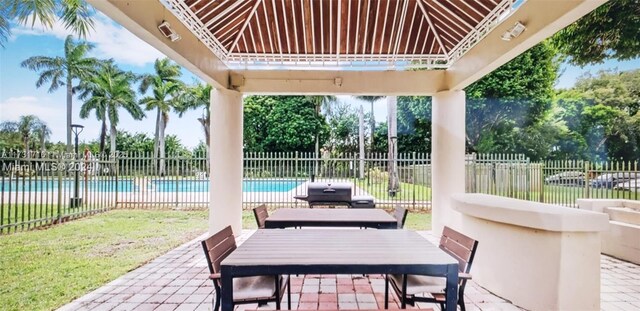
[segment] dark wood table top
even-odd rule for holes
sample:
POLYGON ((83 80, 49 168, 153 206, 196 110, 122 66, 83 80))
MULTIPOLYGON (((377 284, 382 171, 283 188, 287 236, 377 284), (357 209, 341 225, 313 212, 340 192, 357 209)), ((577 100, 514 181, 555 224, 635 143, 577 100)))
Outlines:
POLYGON ((456 311, 458 276, 458 261, 415 232, 407 230, 359 230, 339 229, 333 230, 319 229, 285 230, 261 229, 256 232, 221 262, 222 290, 222 311, 230 311, 234 310, 233 295, 233 277, 263 275, 318 274, 418 274, 446 277, 446 290, 447 311, 456 311))
POLYGON ((358 230, 338 229, 334 230, 312 229, 302 230, 259 230, 250 237, 222 262, 222 266, 263 266, 328 265, 349 265, 354 266, 361 265, 416 266, 426 266, 458 264, 458 261, 415 232, 408 230, 358 230))
POLYGON ((318 227, 358 227, 381 228, 397 228, 397 220, 382 209, 309 209, 305 208, 291 209, 286 208, 277 210, 268 217, 265 222, 265 227, 268 228, 305 227, 313 226, 318 227))

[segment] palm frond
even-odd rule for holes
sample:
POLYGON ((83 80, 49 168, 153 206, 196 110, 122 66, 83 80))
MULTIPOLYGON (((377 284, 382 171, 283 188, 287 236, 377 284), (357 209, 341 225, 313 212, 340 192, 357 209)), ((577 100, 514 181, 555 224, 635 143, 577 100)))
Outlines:
POLYGON ((81 38, 86 38, 89 31, 94 29, 94 23, 92 19, 93 11, 92 7, 87 4, 84 0, 62 0, 62 8, 61 19, 65 26, 65 28, 74 32, 81 38))
POLYGON ((32 26, 33 28, 37 20, 45 26, 51 28, 55 22, 56 16, 56 0, 32 0, 28 1, 20 0, 7 0, 2 4, 7 6, 10 16, 15 17, 19 23, 32 26))
POLYGON ((62 69, 65 65, 64 62, 64 58, 59 57, 35 56, 33 56, 21 62, 21 67, 34 71, 58 68, 62 69))
POLYGON ((7 40, 11 34, 10 21, 11 16, 9 14, 9 8, 5 7, 0 7, 0 47, 4 48, 4 44, 7 40))

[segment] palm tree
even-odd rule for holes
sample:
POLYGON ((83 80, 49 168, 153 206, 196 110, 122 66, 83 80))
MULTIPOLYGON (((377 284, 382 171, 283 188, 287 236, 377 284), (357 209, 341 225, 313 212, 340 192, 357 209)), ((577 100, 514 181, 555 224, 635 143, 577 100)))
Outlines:
POLYGON ((21 24, 34 26, 36 21, 48 28, 52 28, 56 20, 60 19, 66 28, 81 37, 85 38, 89 31, 95 26, 92 17, 95 14, 93 9, 85 0, 64 0, 60 1, 44 0, 2 0, 0 11, 0 47, 6 41, 10 34, 10 20, 16 20, 21 24))
POLYGON ((39 72, 40 76, 36 82, 36 87, 40 87, 46 83, 50 83, 49 92, 53 92, 63 85, 66 86, 67 95, 66 99, 67 103, 67 151, 71 152, 72 148, 71 139, 72 109, 72 100, 74 91, 73 80, 82 80, 88 78, 95 70, 99 62, 94 58, 86 57, 87 53, 91 50, 93 46, 86 42, 74 42, 72 36, 68 36, 65 41, 64 48, 64 57, 34 56, 29 58, 21 63, 21 66, 39 72))
POLYGON ((153 96, 144 97, 140 100, 140 104, 145 106, 146 111, 156 109, 157 113, 156 120, 156 125, 154 141, 154 156, 159 158, 158 174, 162 176, 165 174, 165 136, 164 134, 169 118, 168 112, 178 106, 184 89, 184 84, 178 79, 181 74, 180 70, 180 66, 172 62, 167 58, 162 59, 157 59, 154 64, 154 69, 155 73, 144 75, 139 89, 141 93, 145 93, 151 87, 153 96))
POLYGON ((46 150, 46 140, 50 137, 51 133, 51 131, 47 124, 42 121, 41 120, 37 126, 36 133, 38 137, 40 140, 40 148, 41 156, 43 155, 46 150))
POLYGON ((20 136, 26 155, 26 157, 30 157, 30 141, 33 135, 37 135, 37 131, 40 130, 43 125, 46 127, 46 124, 35 115, 27 115, 25 116, 21 116, 18 121, 7 121, 2 123, 1 126, 4 131, 16 133, 20 136))
POLYGON ((374 146, 375 125, 374 108, 374 102, 375 102, 384 97, 385 96, 355 96, 357 99, 365 101, 370 103, 371 107, 371 114, 370 125, 371 129, 370 148, 370 152, 373 150, 374 146))
POLYGON ((205 138, 207 148, 205 150, 205 166, 206 172, 209 172, 210 162, 209 156, 210 138, 210 96, 212 87, 209 85, 197 83, 197 84, 186 89, 179 101, 179 105, 176 109, 180 118, 187 110, 196 109, 202 109, 202 116, 196 119, 201 125, 205 138))
POLYGON ((206 145, 210 146, 210 96, 212 88, 210 85, 202 84, 199 83, 195 85, 187 88, 183 95, 180 99, 179 106, 176 107, 179 117, 182 117, 184 113, 188 110, 202 109, 203 111, 202 117, 197 119, 201 125, 205 138, 206 145))
MULTIPOLYGON (((321 114, 323 108, 329 115, 331 112, 331 104, 337 102, 337 98, 335 96, 328 95, 324 96, 306 96, 314 105, 316 114, 319 117, 321 114)), ((315 156, 316 160, 314 173, 318 176, 318 169, 319 171, 318 162, 318 158, 320 157, 319 152, 320 152, 319 145, 319 133, 316 133, 315 138, 315 156)))
MULTIPOLYGON (((136 81, 137 77, 132 73, 123 71, 116 66, 113 61, 109 61, 101 66, 98 72, 85 81, 82 82, 79 88, 82 90, 80 97, 82 99, 88 98, 82 106, 80 112, 80 117, 86 119, 92 110, 95 110, 97 119, 102 121, 102 126, 103 132, 106 128, 106 120, 108 117, 110 128, 110 152, 114 155, 116 148, 117 126, 119 122, 119 108, 126 110, 135 120, 139 120, 145 117, 144 111, 137 105, 135 92, 132 88, 132 83, 136 81)), ((104 141, 103 133, 101 133, 101 142, 104 141)), ((101 146, 101 153, 103 150, 103 146, 101 146)))

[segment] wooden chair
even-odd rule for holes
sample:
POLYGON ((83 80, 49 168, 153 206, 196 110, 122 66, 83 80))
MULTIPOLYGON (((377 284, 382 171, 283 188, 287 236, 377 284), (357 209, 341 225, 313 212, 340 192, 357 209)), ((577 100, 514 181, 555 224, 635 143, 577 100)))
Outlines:
MULTIPOLYGON (((285 287, 287 288, 288 305, 288 309, 291 310, 291 293, 289 277, 269 275, 265 276, 257 276, 233 278, 233 303, 236 304, 276 302, 276 309, 280 311, 280 303, 283 296, 285 287)), ((215 293, 213 302, 215 311, 219 310, 221 299, 221 278, 220 263, 230 254, 236 249, 235 237, 230 226, 227 227, 201 242, 206 257, 211 279, 215 288, 215 293)))
POLYGON ((394 212, 394 216, 398 223, 397 229, 403 229, 408 214, 408 210, 400 205, 396 205, 394 212))
POLYGON ((256 221, 259 230, 260 229, 264 229, 265 227, 265 221, 268 216, 268 212, 267 208, 265 204, 263 204, 253 209, 253 211, 256 221))
MULTIPOLYGON (((418 275, 387 275, 385 287, 385 310, 388 306, 388 288, 390 283, 395 292, 402 302, 402 308, 405 308, 407 304, 414 306, 416 301, 435 303, 440 304, 441 309, 445 310, 446 294, 445 296, 446 282, 446 278, 418 275), (425 293, 432 295, 430 297, 421 297, 415 295, 425 293), (406 292, 401 291, 406 287, 406 292)), ((440 241, 439 248, 446 252, 459 261, 458 305, 462 311, 465 311, 464 296, 464 290, 467 280, 472 279, 469 273, 479 242, 448 227, 444 227, 442 236, 440 241)))

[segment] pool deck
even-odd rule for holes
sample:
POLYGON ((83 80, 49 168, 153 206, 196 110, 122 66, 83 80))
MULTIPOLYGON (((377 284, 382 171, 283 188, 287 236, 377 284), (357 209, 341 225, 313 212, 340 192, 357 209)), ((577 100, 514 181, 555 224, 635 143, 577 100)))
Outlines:
MULTIPOLYGON (((64 306, 60 310, 212 310, 213 286, 207 278, 209 274, 199 241, 207 236, 203 235, 170 251, 164 255, 83 296, 64 306)), ((292 277, 292 310, 358 310, 383 309, 384 297, 384 279, 382 275, 301 275, 292 277)), ((640 310, 640 266, 601 255, 601 310, 640 310)), ((467 310, 523 310, 508 301, 493 294, 472 281, 467 284, 465 296, 467 310)), ((275 310, 275 304, 271 303, 263 306, 252 304, 236 306, 236 310, 275 310)), ((416 307, 407 306, 409 309, 440 310, 435 304, 417 303, 416 307)), ((256 230, 245 230, 237 240, 239 244, 246 240, 256 230)), ((398 298, 390 294, 390 309, 399 309, 398 298)), ((427 231, 422 231, 421 234, 436 244, 438 240, 427 231)), ((284 306, 286 310, 286 294, 284 306)))

